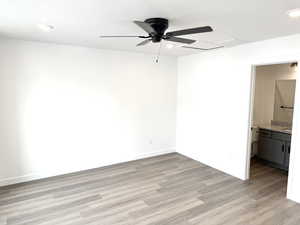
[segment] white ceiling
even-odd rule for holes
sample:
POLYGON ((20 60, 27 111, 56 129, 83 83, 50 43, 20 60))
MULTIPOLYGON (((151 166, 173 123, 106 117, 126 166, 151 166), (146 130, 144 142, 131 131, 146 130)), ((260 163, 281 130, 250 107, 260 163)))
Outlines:
MULTIPOLYGON (((300 19, 292 19, 287 16, 286 11, 295 8, 300 8, 300 0, 178 0, 79 0, 0 0, 0 35, 3 36, 23 39, 85 46, 109 49, 155 53, 158 49, 158 43, 140 47, 134 47, 140 40, 135 38, 105 39, 98 38, 99 35, 144 35, 144 31, 131 22, 135 20, 142 20, 153 17, 163 17, 170 20, 169 31, 206 25, 212 26, 216 31, 212 33, 186 36, 199 40, 192 46, 199 47, 213 47, 225 42, 224 46, 232 46, 247 42, 251 42, 298 33, 300 32, 300 19), (55 30, 49 33, 41 31, 37 27, 41 22, 55 26, 55 30)), ((167 50, 165 41, 162 46, 162 54, 171 55, 186 55, 198 52, 198 50, 184 49, 179 46, 167 50)))

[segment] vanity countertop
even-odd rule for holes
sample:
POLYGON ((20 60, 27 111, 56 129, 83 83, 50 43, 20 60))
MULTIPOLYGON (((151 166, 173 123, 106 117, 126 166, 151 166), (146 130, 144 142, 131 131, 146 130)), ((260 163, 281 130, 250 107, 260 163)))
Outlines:
POLYGON ((292 129, 287 127, 280 126, 268 124, 264 124, 262 125, 256 125, 252 127, 254 128, 258 128, 274 131, 283 133, 288 134, 292 135, 290 134, 292 134, 292 129))

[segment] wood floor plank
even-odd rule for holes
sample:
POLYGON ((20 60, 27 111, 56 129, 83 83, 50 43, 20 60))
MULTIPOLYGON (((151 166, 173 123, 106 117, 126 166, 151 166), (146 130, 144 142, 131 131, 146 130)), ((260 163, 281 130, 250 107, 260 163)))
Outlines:
POLYGON ((279 170, 267 166, 256 160, 251 163, 251 179, 247 181, 242 181, 177 153, 168 154, 100 168, 25 183, 12 185, 0 188, 0 225, 152 225, 300 225, 300 205, 286 199, 287 179, 287 174, 279 170))

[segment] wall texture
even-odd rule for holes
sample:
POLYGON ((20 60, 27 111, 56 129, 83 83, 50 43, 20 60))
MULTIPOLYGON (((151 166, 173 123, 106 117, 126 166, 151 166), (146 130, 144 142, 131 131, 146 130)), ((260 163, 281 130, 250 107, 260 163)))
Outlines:
POLYGON ((177 59, 169 57, 162 57, 160 64, 154 63, 154 56, 141 54, 101 50, 68 46, 3 39, 0 39, 0 160, 0 184, 7 184, 65 173, 122 162, 152 155, 173 151, 175 146, 177 59))
MULTIPOLYGON (((178 77, 178 92, 177 133, 177 151, 225 172, 242 179, 246 179, 248 175, 247 171, 249 166, 247 158, 250 153, 247 150, 250 131, 249 127, 250 111, 250 104, 253 100, 251 93, 252 79, 252 65, 267 64, 282 62, 297 61, 300 57, 300 35, 286 37, 254 43, 247 44, 227 49, 221 49, 213 51, 179 58, 178 77)), ((300 147, 300 92, 298 88, 296 92, 294 126, 293 133, 290 171, 289 176, 288 197, 300 203, 300 151, 298 151, 300 147)))

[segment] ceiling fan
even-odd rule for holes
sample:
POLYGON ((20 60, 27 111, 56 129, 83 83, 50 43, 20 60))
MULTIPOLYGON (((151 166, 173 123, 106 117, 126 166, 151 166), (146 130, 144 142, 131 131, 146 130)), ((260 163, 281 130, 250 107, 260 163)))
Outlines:
MULTIPOLYGON (((210 26, 206 26, 194 28, 175 31, 169 32, 165 32, 168 28, 169 24, 168 20, 164 18, 150 18, 143 21, 145 22, 139 21, 135 21, 133 22, 149 34, 146 36, 136 36, 132 35, 118 36, 99 36, 102 38, 128 38, 126 37, 132 38, 130 37, 145 39, 136 46, 140 46, 145 45, 151 42, 155 43, 160 42, 163 40, 167 41, 176 42, 184 44, 191 44, 197 41, 195 40, 177 37, 179 36, 192 34, 201 33, 212 32, 213 30, 210 26)), ((210 49, 205 49, 208 50, 210 49)))

